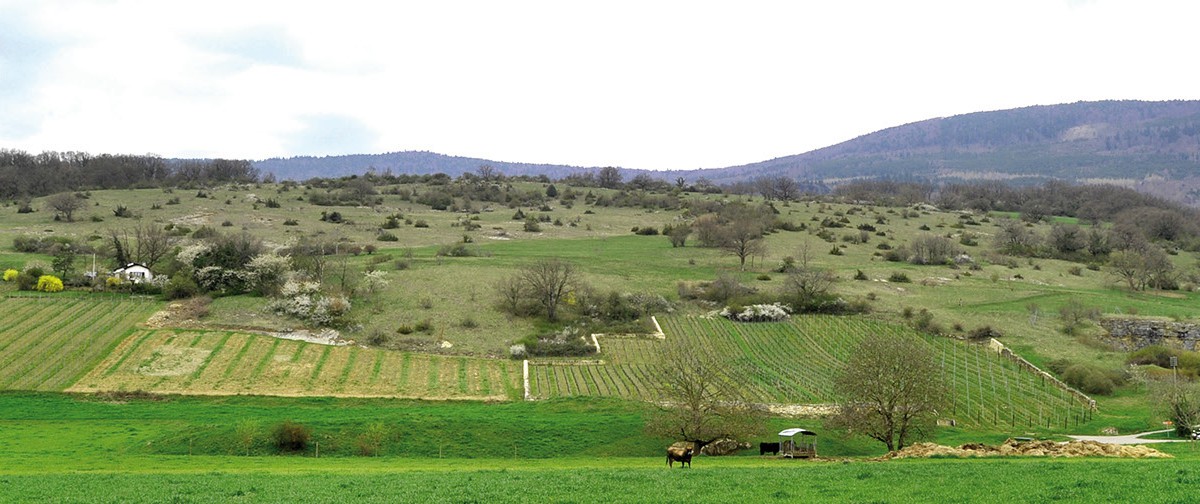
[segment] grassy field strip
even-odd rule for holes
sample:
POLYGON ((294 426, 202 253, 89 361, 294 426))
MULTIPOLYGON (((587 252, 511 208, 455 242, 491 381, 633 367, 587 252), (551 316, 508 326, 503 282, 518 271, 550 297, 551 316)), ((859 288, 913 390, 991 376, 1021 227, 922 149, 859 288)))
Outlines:
MULTIPOLYGON (((683 339, 696 348, 705 348, 746 372, 729 378, 740 384, 750 400, 767 403, 826 403, 837 401, 832 378, 861 340, 873 334, 916 334, 907 327, 861 318, 818 316, 799 316, 786 323, 738 324, 723 320, 692 317, 663 317, 659 321, 668 337, 683 339)), ((1064 427, 1080 420, 1081 408, 1067 395, 983 347, 940 338, 925 337, 943 369, 942 375, 954 397, 947 415, 966 425, 1064 427)), ((592 395, 654 400, 652 377, 648 370, 658 342, 644 339, 614 338, 605 340, 602 364, 561 361, 531 363, 531 395, 540 398, 592 395)))
POLYGON ((159 303, 106 299, 98 300, 77 297, 63 299, 27 298, 7 299, 3 301, 4 308, 25 318, 11 321, 0 334, 0 389, 59 391, 74 385, 80 378, 100 365, 113 350, 140 334, 133 326, 143 321, 159 307, 159 303))
POLYGON ((41 354, 53 357, 42 360, 40 364, 21 374, 22 378, 12 383, 3 385, 3 388, 50 390, 60 390, 74 383, 83 372, 87 370, 84 366, 94 362, 95 357, 106 355, 105 351, 124 336, 132 333, 133 328, 128 327, 127 321, 135 305, 126 304, 121 307, 110 311, 97 321, 86 331, 76 331, 75 337, 60 338, 60 342, 51 349, 41 354))
POLYGON ((76 349, 88 336, 81 334, 83 328, 94 325, 100 326, 102 333, 104 326, 116 321, 113 311, 105 312, 97 306, 92 309, 83 313, 63 326, 52 328, 46 332, 55 333, 62 333, 67 337, 53 338, 41 338, 41 331, 30 331, 30 335, 38 340, 35 345, 26 345, 23 351, 8 353, 11 360, 5 366, 8 376, 0 381, 0 389, 19 389, 32 390, 39 386, 40 382, 29 382, 33 374, 53 364, 61 362, 63 349, 76 349), (39 358, 22 358, 24 353, 43 357, 39 358), (99 315, 99 320, 92 320, 94 315, 99 315))
POLYGON ((163 393, 211 395, 244 394, 292 396, 303 395, 363 397, 393 397, 447 399, 507 399, 520 385, 512 381, 514 361, 404 353, 358 347, 333 347, 251 334, 205 331, 141 330, 131 332, 100 365, 93 367, 71 390, 83 392, 106 390, 145 390, 163 393))
MULTIPOLYGON (((57 314, 57 316, 40 319, 32 319, 14 328, 7 333, 4 347, 0 349, 0 368, 7 369, 11 363, 18 360, 33 347, 41 343, 49 341, 57 341, 52 337, 58 329, 76 320, 57 314)), ((75 315, 82 317, 88 316, 92 311, 99 308, 95 305, 83 305, 73 304, 66 310, 72 310, 77 306, 82 306, 81 312, 75 315)))
POLYGON ((928 460, 878 464, 848 464, 700 459, 692 471, 665 469, 657 457, 592 459, 580 462, 556 459, 548 463, 481 460, 437 460, 438 466, 424 461, 364 458, 351 460, 286 458, 287 464, 260 464, 226 456, 198 463, 184 457, 162 461, 168 467, 155 471, 84 474, 59 473, 6 475, 6 496, 17 502, 90 502, 100 495, 117 502, 229 502, 234 501, 295 502, 299 501, 380 503, 403 502, 565 502, 578 500, 582 488, 597 502, 621 503, 662 502, 1051 502, 1188 502, 1194 497, 1197 474, 1190 461, 1172 460, 1132 463, 1128 461, 1088 461, 928 460), (803 484, 780 484, 795 479, 802 472, 803 484))
POLYGON ((8 336, 23 334, 21 325, 36 324, 45 319, 48 314, 56 316, 62 310, 68 309, 76 303, 63 303, 39 302, 35 300, 22 298, 17 299, 11 298, 0 298, 4 301, 0 306, 5 314, 4 320, 0 325, 0 335, 5 335, 5 342, 0 343, 0 352, 8 342, 8 336))

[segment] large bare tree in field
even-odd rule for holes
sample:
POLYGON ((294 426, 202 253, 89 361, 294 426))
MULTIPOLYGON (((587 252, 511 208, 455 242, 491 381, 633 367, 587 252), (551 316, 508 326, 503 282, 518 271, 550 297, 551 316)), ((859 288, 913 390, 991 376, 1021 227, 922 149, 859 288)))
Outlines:
POLYGON ((843 429, 870 437, 884 443, 889 451, 901 449, 912 440, 930 434, 935 427, 937 413, 946 403, 948 394, 930 347, 916 336, 875 335, 866 338, 858 345, 834 382, 835 390, 843 400, 838 413, 827 421, 829 427, 843 429))
POLYGON ((676 337, 664 341, 658 359, 651 371, 658 396, 658 409, 649 419, 646 428, 651 434, 692 442, 698 452, 705 445, 720 439, 745 439, 762 429, 763 414, 745 399, 738 384, 748 378, 738 373, 738 368, 718 358, 710 348, 690 345, 676 337))
POLYGON ((579 273, 573 264, 556 258, 540 260, 524 267, 518 274, 521 281, 526 287, 526 292, 534 298, 543 309, 549 321, 557 320, 557 310, 567 294, 579 280, 579 273))
POLYGON ((765 252, 765 244, 762 238, 763 234, 763 227, 758 219, 743 218, 731 222, 725 226, 720 233, 720 246, 726 253, 738 257, 741 270, 745 271, 745 263, 747 258, 765 252))
POLYGON ((46 207, 54 211, 56 217, 69 222, 73 222, 73 214, 84 206, 83 200, 77 197, 73 193, 65 192, 49 196, 45 201, 46 207))

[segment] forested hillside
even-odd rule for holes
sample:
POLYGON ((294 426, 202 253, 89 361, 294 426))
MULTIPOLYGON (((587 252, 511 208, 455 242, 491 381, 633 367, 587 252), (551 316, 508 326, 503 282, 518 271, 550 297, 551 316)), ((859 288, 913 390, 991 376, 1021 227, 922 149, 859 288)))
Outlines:
MULTIPOLYGON (((1200 173, 1200 101, 1143 102, 1139 101, 1106 101, 1030 107, 931 119, 883 130, 812 152, 708 172, 705 176, 718 183, 756 177, 785 175, 795 178, 832 180, 858 177, 918 180, 958 180, 991 179, 1024 182, 1053 178, 1075 181, 1113 181, 1145 189, 1163 188, 1155 180, 1187 180, 1190 191, 1200 173)), ((1195 193, 1164 192, 1151 191, 1178 200, 1195 199, 1195 193)))
MULTIPOLYGON (((1102 101, 1031 107, 936 118, 882 130, 815 151, 732 167, 668 172, 620 169, 626 180, 644 172, 653 177, 670 180, 682 177, 691 183, 703 179, 718 185, 734 184, 764 177, 787 177, 795 180, 835 182, 852 178, 880 178, 923 181, 1001 180, 1020 184, 1035 183, 1049 179, 1116 183, 1192 205, 1200 200, 1200 101, 1102 101)), ((255 168, 280 178, 301 180, 315 176, 338 176, 374 170, 421 174, 442 172, 456 177, 486 164, 507 175, 546 175, 554 179, 597 169, 570 166, 500 162, 420 152, 397 152, 388 154, 272 159, 255 162, 255 168)))

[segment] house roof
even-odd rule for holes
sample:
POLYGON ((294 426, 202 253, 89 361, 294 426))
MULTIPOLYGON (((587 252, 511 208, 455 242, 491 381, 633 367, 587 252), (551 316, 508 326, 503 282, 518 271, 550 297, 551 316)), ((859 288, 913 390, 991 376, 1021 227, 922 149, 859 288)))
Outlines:
POLYGON ((139 263, 129 263, 112 271, 116 272, 123 271, 133 268, 138 267, 143 268, 149 270, 149 267, 143 264, 139 263))

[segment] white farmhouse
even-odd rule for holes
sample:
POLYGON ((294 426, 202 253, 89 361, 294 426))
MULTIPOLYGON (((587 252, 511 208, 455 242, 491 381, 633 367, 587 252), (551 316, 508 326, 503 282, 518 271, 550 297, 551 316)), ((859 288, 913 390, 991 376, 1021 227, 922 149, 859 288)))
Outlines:
POLYGON ((112 276, 121 278, 132 283, 142 283, 153 279, 153 274, 146 265, 138 263, 129 263, 112 271, 112 276))

